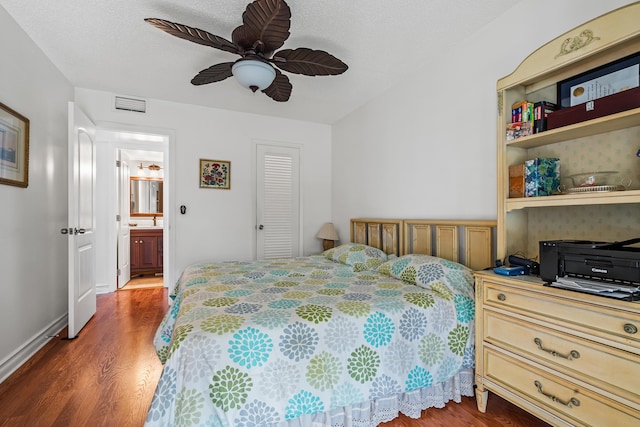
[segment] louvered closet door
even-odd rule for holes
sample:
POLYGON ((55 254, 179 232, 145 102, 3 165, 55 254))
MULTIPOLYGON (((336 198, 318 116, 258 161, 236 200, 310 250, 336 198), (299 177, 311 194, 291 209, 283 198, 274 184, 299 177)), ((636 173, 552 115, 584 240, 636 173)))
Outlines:
POLYGON ((299 189, 300 165, 300 156, 298 148, 285 146, 258 144, 257 149, 257 248, 256 253, 258 259, 288 258, 298 256, 300 252, 300 193, 299 189))

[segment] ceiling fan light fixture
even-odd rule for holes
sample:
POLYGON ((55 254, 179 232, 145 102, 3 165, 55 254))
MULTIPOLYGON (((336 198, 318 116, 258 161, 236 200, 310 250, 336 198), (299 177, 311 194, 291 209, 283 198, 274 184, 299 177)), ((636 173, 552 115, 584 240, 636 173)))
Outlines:
POLYGON ((232 73, 240 84, 244 87, 248 88, 255 92, 258 90, 263 90, 270 86, 275 78, 276 72, 272 66, 260 60, 240 60, 232 65, 232 73))

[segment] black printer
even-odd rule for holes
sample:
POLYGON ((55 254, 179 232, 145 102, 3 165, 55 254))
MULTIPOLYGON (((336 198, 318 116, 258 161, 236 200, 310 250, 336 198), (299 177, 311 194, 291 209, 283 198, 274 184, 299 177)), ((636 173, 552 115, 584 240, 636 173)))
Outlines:
POLYGON ((612 294, 614 290, 628 291, 634 296, 640 293, 640 247, 629 246, 640 242, 640 237, 620 242, 601 242, 578 240, 539 241, 540 265, 540 277, 546 284, 581 291, 584 285, 585 292, 598 293, 597 289, 602 288, 604 293, 609 285, 608 293, 612 294), (578 279, 573 281, 563 280, 565 276, 578 279), (570 282, 570 287, 561 285, 570 282))

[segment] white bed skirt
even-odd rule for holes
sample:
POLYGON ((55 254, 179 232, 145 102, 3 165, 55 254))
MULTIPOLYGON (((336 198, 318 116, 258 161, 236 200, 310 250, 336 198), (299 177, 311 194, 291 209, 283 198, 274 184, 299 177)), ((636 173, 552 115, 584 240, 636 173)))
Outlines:
POLYGON ((460 404, 462 396, 472 397, 474 393, 474 369, 462 369, 459 373, 447 381, 410 392, 376 399, 375 404, 367 401, 357 406, 344 407, 313 415, 305 415, 285 423, 279 423, 271 427, 372 427, 395 418, 401 413, 415 419, 420 418, 422 410, 434 407, 442 409, 449 400, 460 404))

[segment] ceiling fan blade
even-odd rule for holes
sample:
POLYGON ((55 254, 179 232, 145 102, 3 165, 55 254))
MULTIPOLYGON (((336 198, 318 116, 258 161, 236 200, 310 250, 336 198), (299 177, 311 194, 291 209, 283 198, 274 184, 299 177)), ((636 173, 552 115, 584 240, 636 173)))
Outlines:
POLYGON ((299 48, 294 50, 286 49, 276 52, 271 61, 279 68, 292 73, 314 76, 336 75, 344 73, 349 68, 346 64, 332 55, 322 50, 314 50, 307 48, 299 48))
POLYGON ((256 40, 252 35, 247 34, 247 29, 244 25, 240 25, 233 30, 232 35, 232 41, 246 51, 252 49, 253 46, 256 40))
POLYGON ((233 42, 245 49, 253 49, 258 53, 263 53, 267 58, 277 49, 281 47, 289 36, 291 13, 290 8, 284 0, 256 0, 248 5, 242 16, 243 24, 234 30, 232 36, 233 42))
POLYGON ((288 101, 292 90, 292 86, 287 76, 283 74, 278 70, 276 68, 276 76, 274 80, 271 85, 262 91, 264 93, 271 98, 276 101, 280 102, 284 102, 288 101))
POLYGON ((221 81, 227 78, 232 76, 232 67, 235 62, 228 62, 224 63, 219 63, 199 72, 190 82, 194 85, 202 85, 216 82, 221 81))
POLYGON ((241 49, 234 43, 222 37, 215 35, 203 30, 161 19, 153 18, 145 18, 144 20, 151 25, 172 35, 195 43, 215 48, 229 52, 239 54, 241 49))

